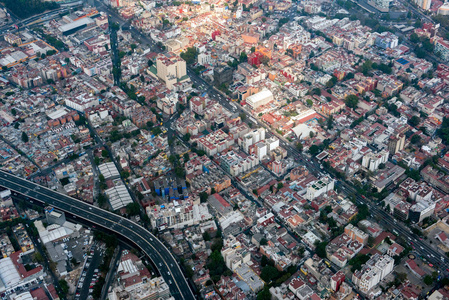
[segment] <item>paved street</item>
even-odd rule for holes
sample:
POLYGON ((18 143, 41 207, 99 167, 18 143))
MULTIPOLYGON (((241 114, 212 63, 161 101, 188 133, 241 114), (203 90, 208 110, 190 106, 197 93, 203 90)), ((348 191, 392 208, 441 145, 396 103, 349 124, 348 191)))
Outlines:
POLYGON ((170 290, 175 299, 195 299, 195 298, 181 270, 171 252, 155 237, 150 232, 134 222, 105 210, 90 205, 78 200, 57 192, 51 190, 11 174, 4 171, 0 171, 0 186, 7 188, 16 193, 29 197, 31 202, 35 199, 48 205, 51 205, 75 216, 89 221, 116 233, 138 246, 153 262, 166 282, 169 284, 170 290))

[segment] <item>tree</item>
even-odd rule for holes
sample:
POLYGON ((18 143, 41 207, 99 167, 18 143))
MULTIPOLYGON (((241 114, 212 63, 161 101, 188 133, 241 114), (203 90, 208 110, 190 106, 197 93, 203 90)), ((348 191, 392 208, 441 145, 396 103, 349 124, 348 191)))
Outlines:
POLYGON ((368 73, 372 70, 373 66, 373 65, 372 61, 368 60, 366 61, 361 65, 359 69, 360 69, 360 70, 365 76, 369 74, 368 73))
POLYGON ((60 286, 62 291, 64 295, 68 295, 67 294, 69 290, 69 287, 67 281, 63 279, 62 279, 58 281, 59 285, 60 286))
POLYGON ((319 257, 324 258, 326 257, 326 249, 327 243, 325 242, 321 242, 317 243, 315 250, 316 253, 319 257))
POLYGON ((190 133, 186 133, 183 137, 183 139, 186 143, 187 142, 190 140, 191 134, 190 133))
POLYGON ((206 192, 202 192, 199 194, 200 200, 200 202, 203 203, 207 202, 207 200, 209 196, 206 192))
POLYGON ((57 8, 60 6, 57 3, 38 0, 31 1, 27 0, 6 0, 2 1, 5 6, 11 10, 14 14, 20 18, 26 18, 36 14, 39 14, 47 10, 52 10, 57 8))
POLYGON ((328 129, 332 129, 333 127, 333 117, 331 114, 327 120, 327 125, 328 129))
POLYGON ((354 109, 356 108, 358 104, 358 100, 359 100, 357 96, 355 95, 348 95, 345 99, 345 104, 350 108, 354 109))
POLYGON ((430 275, 426 275, 423 280, 423 281, 426 285, 430 285, 432 284, 434 280, 433 279, 430 275))
POLYGON ((309 152, 310 154, 315 155, 319 153, 320 151, 319 147, 316 145, 312 145, 311 147, 310 145, 309 152))
POLYGON ((419 117, 417 116, 412 116, 408 121, 409 125, 414 127, 418 126, 421 121, 419 117))
POLYGON ((187 51, 185 51, 180 54, 181 58, 185 60, 187 64, 191 65, 192 64, 195 62, 197 55, 197 51, 195 47, 190 47, 185 50, 187 51))
POLYGON ((107 201, 107 197, 103 194, 100 193, 97 199, 97 204, 98 202, 99 207, 103 207, 106 203, 107 201))
POLYGON ((333 77, 326 83, 326 87, 328 88, 332 88, 337 82, 337 78, 335 76, 331 76, 333 77))
POLYGON ((269 286, 265 285, 262 291, 259 292, 257 296, 256 300, 271 300, 272 298, 271 294, 269 290, 269 286))
POLYGON ((284 183, 280 182, 277 184, 277 190, 278 190, 282 189, 284 185, 282 184, 284 183))
POLYGON ((12 108, 11 110, 11 114, 14 116, 16 116, 17 112, 15 108, 12 108))
POLYGON ((301 152, 303 150, 303 146, 299 141, 296 145, 296 149, 301 152))
POLYGON ((240 53, 239 61, 240 63, 247 62, 247 55, 245 51, 244 51, 240 53))
POLYGON ((211 239, 209 232, 207 230, 203 233, 202 237, 203 236, 204 241, 210 241, 211 239))
POLYGON ((94 162, 96 166, 97 164, 97 167, 100 163, 100 158, 96 156, 95 155, 94 162))
POLYGON ((421 140, 421 139, 420 135, 416 134, 412 136, 410 142, 415 145, 419 144, 421 140))
POLYGON ((129 203, 126 207, 126 211, 129 216, 131 216, 138 215, 140 212, 140 207, 138 203, 132 202, 134 203, 129 203))
POLYGON ((251 48, 251 53, 254 53, 256 49, 254 46, 252 47, 251 48))
POLYGON ((314 102, 310 99, 308 99, 306 100, 306 104, 308 107, 312 107, 313 103, 314 102))
POLYGON ((21 138, 24 143, 26 143, 30 140, 29 139, 28 135, 24 132, 22 132, 22 134, 21 138))
POLYGON ((410 40, 413 44, 417 44, 420 40, 418 35, 416 33, 412 33, 410 36, 410 40))
POLYGON ((130 173, 128 171, 124 170, 120 172, 120 174, 123 179, 127 179, 130 175, 130 173))
POLYGON ((148 66, 149 67, 150 67, 154 64, 152 60, 148 60, 147 64, 148 66))
POLYGON ((350 260, 348 264, 352 266, 351 270, 353 272, 357 270, 360 270, 365 263, 369 260, 370 256, 368 255, 362 254, 358 254, 358 255, 350 260))
POLYGON ((260 275, 261 279, 265 281, 265 282, 269 282, 279 276, 279 271, 274 267, 270 265, 266 265, 262 270, 260 275))
POLYGON ((262 238, 260 241, 260 245, 263 246, 264 246, 268 244, 268 240, 266 238, 262 238))

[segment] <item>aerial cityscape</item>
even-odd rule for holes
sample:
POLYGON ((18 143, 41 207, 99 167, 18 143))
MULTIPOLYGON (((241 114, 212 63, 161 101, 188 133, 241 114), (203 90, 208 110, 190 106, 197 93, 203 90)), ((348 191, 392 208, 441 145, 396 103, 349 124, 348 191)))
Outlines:
POLYGON ((449 3, 439 0, 75 0, 0 0, 0 298, 6 300, 148 300, 152 299, 345 300, 360 299, 449 300, 449 3))

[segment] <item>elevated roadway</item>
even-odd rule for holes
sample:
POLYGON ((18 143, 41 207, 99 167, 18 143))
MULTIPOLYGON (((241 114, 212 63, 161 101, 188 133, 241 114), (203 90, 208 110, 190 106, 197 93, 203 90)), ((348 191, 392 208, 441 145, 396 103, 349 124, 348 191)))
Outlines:
POLYGON ((172 296, 176 299, 196 299, 182 272, 176 260, 168 249, 152 234, 147 230, 138 224, 130 220, 110 212, 88 204, 81 201, 26 180, 1 170, 0 171, 0 185, 12 191, 67 212, 73 215, 109 230, 121 236, 137 246, 151 259, 161 275, 169 286, 172 296))

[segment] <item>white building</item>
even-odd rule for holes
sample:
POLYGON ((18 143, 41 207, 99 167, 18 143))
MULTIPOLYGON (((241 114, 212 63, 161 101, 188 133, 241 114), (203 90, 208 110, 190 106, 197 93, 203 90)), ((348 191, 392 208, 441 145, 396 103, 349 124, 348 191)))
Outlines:
POLYGON ((1 279, 0 288, 0 292, 3 292, 8 289, 16 286, 22 281, 21 277, 19 273, 15 267, 13 262, 11 258, 7 256, 7 258, 0 259, 0 281, 1 279))
POLYGON ((274 100, 274 98, 272 92, 266 89, 265 89, 260 92, 248 97, 246 100, 247 105, 252 109, 254 110, 261 106, 266 104, 274 100))
POLYGON ((362 166, 368 169, 373 172, 378 169, 380 164, 385 164, 388 160, 389 152, 384 149, 378 153, 376 153, 370 152, 365 155, 362 160, 362 166))
POLYGON ((413 222, 418 223, 420 222, 427 217, 431 216, 433 213, 435 209, 436 205, 434 201, 430 200, 423 200, 425 199, 418 201, 413 205, 410 208, 409 215, 409 219, 413 222))
POLYGON ((312 183, 308 185, 306 195, 306 199, 310 201, 324 193, 326 193, 329 191, 334 189, 334 181, 331 177, 326 176, 317 181, 312 183))
POLYGON ((83 94, 73 98, 72 97, 65 100, 65 104, 69 107, 74 109, 78 111, 84 112, 87 109, 91 107, 97 106, 99 104, 99 100, 97 97, 86 94, 83 94))
POLYGON ((393 269, 394 265, 394 261, 391 257, 387 255, 383 255, 375 254, 370 259, 363 267, 362 269, 354 272, 352 278, 353 283, 364 293, 367 293, 389 274, 390 274, 393 269))
POLYGON ((212 215, 210 214, 206 203, 199 204, 195 204, 191 201, 185 200, 187 201, 176 201, 163 205, 158 205, 147 208, 146 212, 150 219, 151 224, 153 228, 181 228, 185 226, 194 225, 212 219, 212 215))
POLYGON ((263 128, 258 128, 246 134, 241 138, 239 140, 239 146, 247 153, 249 153, 249 147, 254 144, 258 143, 260 141, 265 140, 265 129, 263 128))
POLYGON ((211 61, 211 55, 208 53, 200 53, 197 58, 199 64, 202 65, 209 64, 211 61))
POLYGON ((268 152, 269 153, 279 147, 279 139, 277 137, 273 136, 265 140, 267 146, 267 150, 268 152))

